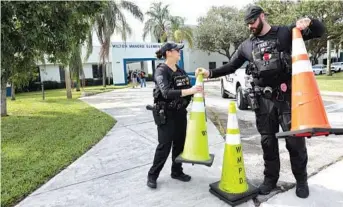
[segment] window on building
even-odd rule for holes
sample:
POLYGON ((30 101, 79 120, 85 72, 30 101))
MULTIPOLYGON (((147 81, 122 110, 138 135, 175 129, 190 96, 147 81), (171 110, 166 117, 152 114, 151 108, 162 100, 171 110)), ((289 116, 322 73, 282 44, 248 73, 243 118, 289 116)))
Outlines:
POLYGON ((41 82, 41 77, 40 68, 41 67, 37 66, 35 72, 39 75, 33 79, 33 82, 41 82))
POLYGON ((102 78, 102 65, 99 65, 95 64, 91 66, 93 67, 92 68, 93 78, 102 78))
POLYGON ((60 77, 60 81, 65 81, 65 72, 63 66, 60 65, 59 67, 60 77))
POLYGON ((229 62, 224 61, 223 64, 224 65, 228 63, 229 62))
POLYGON ((216 67, 216 62, 209 62, 209 69, 215 69, 216 67))

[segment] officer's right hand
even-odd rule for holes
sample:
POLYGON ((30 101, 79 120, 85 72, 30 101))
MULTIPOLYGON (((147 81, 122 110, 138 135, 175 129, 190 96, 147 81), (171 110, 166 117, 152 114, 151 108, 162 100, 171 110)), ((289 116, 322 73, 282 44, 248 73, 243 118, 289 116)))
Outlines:
POLYGON ((198 74, 202 73, 204 78, 208 78, 209 76, 209 71, 203 68, 197 68, 195 72, 195 74, 196 78, 198 74))
POLYGON ((192 92, 192 94, 198 93, 202 93, 203 91, 203 86, 199 85, 196 85, 191 88, 192 92))

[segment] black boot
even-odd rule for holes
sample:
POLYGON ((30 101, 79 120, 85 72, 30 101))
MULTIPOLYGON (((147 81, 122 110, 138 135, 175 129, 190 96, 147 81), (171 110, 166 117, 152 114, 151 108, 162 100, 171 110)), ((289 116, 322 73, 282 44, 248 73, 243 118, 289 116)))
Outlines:
POLYGON ((156 188, 157 186, 156 179, 152 178, 148 176, 147 185, 148 187, 152 188, 156 188))
POLYGON ((266 195, 270 194, 271 191, 275 188, 276 188, 276 182, 271 182, 264 180, 264 181, 259 187, 259 194, 262 195, 266 195))
POLYGON ((296 187, 296 195, 300 198, 307 198, 309 195, 309 190, 308 183, 306 182, 297 182, 296 187))
POLYGON ((184 182, 187 182, 191 180, 191 176, 188 175, 183 173, 182 171, 181 173, 177 173, 176 175, 176 173, 172 173, 171 176, 173 179, 177 179, 184 182))

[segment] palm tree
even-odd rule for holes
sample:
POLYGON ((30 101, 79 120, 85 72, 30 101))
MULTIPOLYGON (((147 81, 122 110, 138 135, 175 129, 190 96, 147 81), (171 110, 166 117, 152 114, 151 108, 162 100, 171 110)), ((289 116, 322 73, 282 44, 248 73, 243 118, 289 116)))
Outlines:
POLYGON ((152 3, 149 11, 145 13, 150 17, 145 23, 143 34, 143 41, 150 31, 159 42, 164 42, 169 39, 176 42, 180 43, 184 40, 188 41, 190 47, 193 47, 193 36, 192 29, 184 24, 185 20, 183 17, 170 15, 169 9, 169 5, 162 5, 162 2, 157 3, 152 3))
POLYGON ((169 22, 170 17, 169 10, 169 5, 162 5, 162 1, 157 3, 153 3, 150 7, 149 11, 146 12, 146 15, 150 17, 149 18, 145 23, 145 25, 143 31, 143 40, 145 40, 147 35, 151 32, 158 41, 159 42, 163 42, 167 41, 167 29, 169 22))
POLYGON ((170 20, 169 32, 168 32, 171 39, 176 42, 180 43, 184 40, 185 40, 189 43, 189 47, 192 48, 193 46, 193 35, 192 28, 188 26, 185 26, 184 21, 185 23, 185 18, 178 16, 171 16, 169 22, 170 20))
POLYGON ((81 44, 75 44, 71 53, 71 58, 69 64, 70 71, 71 75, 76 81, 76 91, 80 91, 80 74, 82 77, 82 83, 83 81, 82 87, 84 87, 85 79, 84 74, 82 61, 81 56, 81 44))
MULTIPOLYGON (((126 10, 130 13, 137 19, 143 22, 143 14, 137 5, 129 1, 124 0, 118 1, 113 0, 106 2, 107 6, 100 15, 99 15, 93 20, 94 24, 93 30, 94 29, 101 45, 100 54, 100 62, 103 67, 102 73, 103 75, 103 87, 106 87, 106 63, 109 59, 109 53, 111 42, 111 37, 115 32, 121 34, 123 40, 126 41, 128 35, 131 35, 132 30, 127 21, 122 11, 122 9, 126 10)), ((87 60, 92 51, 92 41, 91 39, 93 31, 90 31, 89 38, 87 42, 87 52, 86 58, 87 60)))

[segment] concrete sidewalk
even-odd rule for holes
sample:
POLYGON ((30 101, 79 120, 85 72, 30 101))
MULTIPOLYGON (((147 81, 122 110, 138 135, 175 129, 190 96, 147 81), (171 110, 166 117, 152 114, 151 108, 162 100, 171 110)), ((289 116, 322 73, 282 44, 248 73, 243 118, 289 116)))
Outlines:
MULTIPOLYGON (((224 144, 223 139, 208 118, 208 130, 210 153, 215 153, 215 159, 212 167, 197 165, 183 164, 184 171, 192 176, 191 182, 185 183, 170 178, 171 158, 169 158, 158 180, 158 189, 152 190, 146 186, 147 173, 152 163, 157 141, 157 133, 151 112, 145 109, 146 105, 152 103, 152 87, 141 89, 125 89, 83 98, 84 101, 116 118, 118 122, 102 140, 85 154, 20 203, 19 207, 58 206, 89 206, 93 207, 112 206, 121 206, 125 207, 134 206, 186 206, 204 206, 205 202, 209 206, 228 206, 216 197, 209 193, 209 184, 220 180, 224 144)), ((240 206, 254 206, 252 200, 240 206)))
POLYGON ((343 188, 342 181, 343 165, 343 161, 340 161, 330 166, 319 173, 310 178, 309 179, 310 196, 306 199, 302 199, 295 196, 295 187, 285 193, 279 194, 275 196, 266 202, 259 207, 323 207, 343 207, 343 188))

